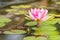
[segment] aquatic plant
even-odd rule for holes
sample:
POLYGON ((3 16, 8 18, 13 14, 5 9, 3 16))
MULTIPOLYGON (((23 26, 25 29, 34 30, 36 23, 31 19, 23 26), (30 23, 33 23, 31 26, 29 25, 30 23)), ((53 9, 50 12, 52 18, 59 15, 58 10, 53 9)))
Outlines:
POLYGON ((19 9, 21 8, 17 9, 13 8, 15 9, 6 9, 6 12, 11 13, 15 15, 23 15, 29 13, 25 10, 21 10, 19 9))
POLYGON ((0 17, 0 27, 2 27, 6 25, 6 23, 11 22, 11 19, 3 17, 0 17))
POLYGON ((41 8, 43 9, 35 9, 37 8, 29 10, 29 15, 31 19, 36 21, 37 23, 37 27, 39 27, 39 22, 44 21, 45 21, 50 18, 50 17, 46 15, 48 12, 48 10, 41 8))
POLYGON ((23 30, 12 30, 10 31, 5 31, 4 34, 25 34, 27 32, 23 30))
MULTIPOLYGON (((27 10, 20 10, 20 8, 29 8, 29 6, 26 6, 24 7, 24 5, 20 5, 20 6, 12 6, 11 8, 14 10, 7 10, 7 12, 14 12, 15 15, 20 15, 22 14, 25 15, 25 19, 27 19, 27 20, 25 20, 26 21, 26 23, 24 23, 24 26, 27 26, 27 29, 26 30, 29 35, 31 35, 32 34, 33 36, 28 36, 24 38, 24 40, 60 40, 59 36, 60 37, 60 35, 58 35, 60 33, 57 31, 57 28, 55 27, 55 25, 57 22, 60 23, 60 20, 59 19, 56 20, 56 19, 54 19, 55 15, 51 15, 46 13, 48 13, 48 10, 47 9, 43 9, 43 8, 42 9, 39 9, 39 8, 32 8, 29 10, 29 12, 27 12, 27 10), (16 7, 14 8, 14 7, 16 7), (57 36, 57 37, 56 36, 57 36)), ((11 34, 17 33, 16 34, 20 34, 20 33, 23 34, 25 32, 21 33, 21 31, 19 32, 19 31, 18 32, 14 32, 15 31, 11 32, 11 34), (14 33, 13 33, 14 32, 14 33)), ((10 31, 9 32, 6 32, 8 34, 10 33, 10 31)))
POLYGON ((30 8, 32 6, 30 5, 19 5, 17 6, 11 6, 11 8, 19 8, 17 9, 22 8, 30 8))
POLYGON ((40 37, 28 36, 30 37, 25 37, 24 40, 46 40, 48 39, 44 37, 40 37))
MULTIPOLYGON (((33 19, 26 23, 25 25, 29 26, 31 28, 30 31, 28 30, 29 33, 31 31, 31 29, 34 30, 35 32, 31 32, 32 35, 24 38, 24 40, 60 40, 59 36, 60 37, 59 32, 57 31, 57 28, 55 27, 55 25, 58 21, 56 19, 53 19, 53 20, 48 20, 48 19, 51 19, 51 16, 48 16, 46 20, 46 14, 47 14, 47 10, 46 9, 36 9, 36 8, 35 9, 32 9, 29 11, 29 16, 28 16, 30 19, 33 19), (35 27, 36 25, 39 25, 39 26, 35 27), (42 10, 42 13, 40 13, 41 11, 42 10), (44 17, 41 19, 41 17, 44 17), (36 23, 38 22, 39 24, 36 23), (35 26, 33 27, 33 26, 35 26), (46 13, 45 13, 46 12, 46 13), (33 36, 32 36, 33 35, 33 36), (56 37, 57 36, 57 37, 56 37)), ((53 18, 54 18, 54 17, 53 18)), ((59 20, 59 19, 58 19, 59 20)), ((29 28, 28 28, 29 29, 29 28)))

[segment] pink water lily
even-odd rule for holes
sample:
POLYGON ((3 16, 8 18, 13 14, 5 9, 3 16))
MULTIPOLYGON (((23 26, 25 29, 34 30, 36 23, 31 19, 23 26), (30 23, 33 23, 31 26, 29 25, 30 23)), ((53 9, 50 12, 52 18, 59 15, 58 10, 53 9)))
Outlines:
POLYGON ((32 20, 36 20, 39 19, 40 21, 44 21, 48 19, 50 17, 47 16, 48 10, 46 9, 42 9, 44 8, 40 9, 35 8, 33 9, 32 7, 30 11, 29 9, 29 15, 32 20))

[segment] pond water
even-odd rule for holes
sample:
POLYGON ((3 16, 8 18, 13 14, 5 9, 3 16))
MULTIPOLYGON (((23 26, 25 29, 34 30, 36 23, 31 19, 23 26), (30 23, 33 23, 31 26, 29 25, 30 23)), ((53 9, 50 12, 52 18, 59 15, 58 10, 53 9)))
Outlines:
POLYGON ((10 34, 8 35, 0 35, 0 40, 22 40, 24 37, 24 35, 14 34, 10 34))

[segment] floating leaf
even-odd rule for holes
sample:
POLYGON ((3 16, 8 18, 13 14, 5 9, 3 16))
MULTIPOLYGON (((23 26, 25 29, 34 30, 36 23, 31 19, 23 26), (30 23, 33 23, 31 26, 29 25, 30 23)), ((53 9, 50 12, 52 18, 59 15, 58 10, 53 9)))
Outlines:
POLYGON ((11 8, 17 8, 18 9, 20 7, 16 6, 11 6, 11 8))
POLYGON ((5 24, 1 22, 0 23, 0 27, 6 26, 5 25, 5 24))
POLYGON ((60 36, 58 35, 54 35, 56 36, 49 36, 49 40, 60 40, 60 36))
POLYGON ((6 23, 10 22, 11 20, 8 18, 6 18, 0 17, 0 27, 2 27, 6 25, 6 23))
POLYGON ((27 11, 19 11, 13 14, 19 15, 23 14, 27 14, 27 11))
POLYGON ((58 32, 56 30, 56 26, 55 28, 52 24, 51 26, 42 26, 39 28, 33 28, 35 31, 36 32, 32 34, 36 35, 40 35, 44 34, 51 35, 58 35, 58 32))
POLYGON ((54 16, 59 18, 60 16, 60 15, 56 15, 54 16))
POLYGON ((20 5, 17 7, 22 8, 30 8, 32 6, 30 5, 20 5))
POLYGON ((19 5, 17 6, 11 6, 11 8, 18 8, 16 9, 21 8, 30 8, 32 6, 30 5, 19 5))
POLYGON ((39 6, 39 8, 48 8, 45 6, 39 6))
POLYGON ((46 37, 37 37, 37 39, 35 40, 48 40, 48 38, 46 37))
POLYGON ((57 21, 53 20, 48 20, 44 22, 40 22, 40 25, 43 26, 53 25, 57 23, 57 21))
POLYGON ((21 30, 12 30, 10 31, 5 31, 4 34, 22 34, 27 33, 25 31, 21 30))
POLYGON ((55 18, 54 20, 58 22, 59 24, 60 22, 60 18, 55 18))
POLYGON ((6 9, 6 12, 16 12, 18 10, 14 9, 6 9))
POLYGON ((43 32, 49 36, 52 36, 60 34, 56 31, 45 31, 43 32))
POLYGON ((56 17, 52 16, 49 16, 51 17, 47 20, 52 20, 56 17))
POLYGON ((31 22, 27 22, 25 25, 29 26, 33 26, 37 24, 36 23, 35 21, 29 21, 31 22))
POLYGON ((56 2, 56 4, 60 4, 60 2, 56 2))
POLYGON ((52 31, 56 30, 56 27, 52 26, 41 26, 40 29, 44 31, 52 31))
POLYGON ((0 18, 0 22, 10 22, 11 20, 12 19, 1 17, 0 18))
POLYGON ((28 36, 30 37, 26 37, 22 40, 35 40, 37 39, 33 36, 28 36))
POLYGON ((27 20, 32 20, 30 18, 26 17, 24 18, 27 20))

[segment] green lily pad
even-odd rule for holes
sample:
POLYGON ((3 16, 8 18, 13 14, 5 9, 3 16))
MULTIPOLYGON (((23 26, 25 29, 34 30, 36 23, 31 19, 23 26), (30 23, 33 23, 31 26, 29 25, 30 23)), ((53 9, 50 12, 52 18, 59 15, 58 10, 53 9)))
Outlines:
POLYGON ((27 14, 27 11, 19 10, 21 11, 19 11, 13 14, 19 15, 23 14, 27 14))
POLYGON ((52 26, 41 26, 41 28, 40 29, 44 31, 52 31, 56 30, 56 27, 52 26))
POLYGON ((16 12, 18 10, 14 9, 6 9, 6 12, 16 12))
POLYGON ((1 17, 0 18, 0 22, 10 22, 11 20, 12 19, 1 17))
POLYGON ((60 4, 60 2, 56 2, 56 4, 60 4))
POLYGON ((43 26, 53 25, 57 23, 57 21, 53 20, 48 20, 44 22, 40 22, 40 25, 43 26))
POLYGON ((60 40, 60 35, 56 35, 54 36, 49 36, 49 40, 60 40))
POLYGON ((5 25, 5 24, 0 22, 0 27, 4 27, 5 25))
POLYGON ((22 40, 35 40, 37 39, 33 36, 28 36, 30 37, 26 37, 22 40))
POLYGON ((22 34, 26 33, 26 31, 20 30, 12 30, 10 31, 5 31, 4 34, 22 34))
POLYGON ((54 21, 58 21, 56 22, 60 23, 60 18, 55 18, 54 21))
POLYGON ((10 22, 11 20, 8 18, 6 18, 0 17, 0 27, 2 27, 6 25, 6 23, 10 22))
POLYGON ((46 37, 37 37, 37 39, 35 40, 48 40, 48 38, 46 37))
POLYGON ((31 22, 27 22, 25 25, 29 26, 33 26, 37 24, 36 23, 35 21, 29 21, 31 22))
POLYGON ((44 31, 45 34, 49 36, 52 36, 60 34, 56 31, 44 31))

